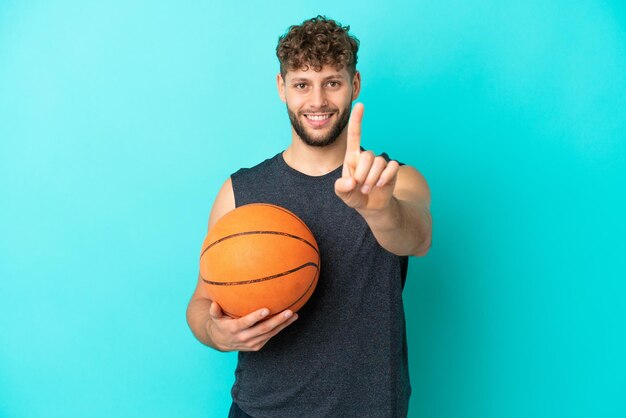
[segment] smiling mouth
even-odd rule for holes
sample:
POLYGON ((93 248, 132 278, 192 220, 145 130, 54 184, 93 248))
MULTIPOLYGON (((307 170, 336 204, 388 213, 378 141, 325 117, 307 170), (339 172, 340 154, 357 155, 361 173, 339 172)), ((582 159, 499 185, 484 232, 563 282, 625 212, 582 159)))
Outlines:
POLYGON ((329 113, 325 114, 304 114, 304 116, 308 119, 312 121, 322 121, 327 119, 331 117, 332 115, 332 113, 329 113))

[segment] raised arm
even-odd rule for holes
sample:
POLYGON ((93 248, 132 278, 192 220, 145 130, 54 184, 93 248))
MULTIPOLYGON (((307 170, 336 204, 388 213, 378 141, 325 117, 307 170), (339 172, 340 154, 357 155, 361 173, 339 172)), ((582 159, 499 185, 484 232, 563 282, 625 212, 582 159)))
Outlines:
POLYGON ((430 191, 425 179, 415 168, 408 166, 401 166, 395 161, 388 162, 381 156, 376 156, 370 151, 361 151, 361 125, 363 113, 363 105, 359 103, 354 106, 348 126, 347 143, 342 175, 335 184, 335 192, 346 204, 359 212, 367 222, 375 237, 381 246, 394 254, 424 256, 430 248, 432 233, 432 220, 430 212, 430 191))

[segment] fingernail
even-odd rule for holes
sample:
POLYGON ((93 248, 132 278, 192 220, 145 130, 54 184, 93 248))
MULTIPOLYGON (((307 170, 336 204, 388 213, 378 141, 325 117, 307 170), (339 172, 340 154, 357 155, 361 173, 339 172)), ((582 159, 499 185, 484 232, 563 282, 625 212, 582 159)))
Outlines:
POLYGON ((382 179, 378 181, 376 185, 377 187, 381 187, 383 185, 383 181, 382 179))
POLYGON ((363 194, 367 194, 370 190, 370 186, 368 185, 364 185, 361 189, 361 190, 363 194))
POLYGON ((284 313, 284 317, 287 318, 289 318, 294 314, 290 311, 288 311, 284 313))
POLYGON ((269 314, 269 310, 266 309, 261 311, 261 316, 264 317, 268 315, 269 314))

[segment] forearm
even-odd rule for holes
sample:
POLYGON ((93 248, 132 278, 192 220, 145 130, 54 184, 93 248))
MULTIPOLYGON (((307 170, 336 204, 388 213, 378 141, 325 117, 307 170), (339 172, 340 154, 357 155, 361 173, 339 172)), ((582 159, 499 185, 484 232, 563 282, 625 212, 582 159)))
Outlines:
POLYGON ((187 322, 194 336, 202 343, 208 346, 220 350, 211 338, 207 325, 209 323, 211 302, 209 299, 203 298, 192 298, 188 305, 186 314, 187 322))
POLYGON ((422 256, 426 254, 431 245, 432 229, 432 220, 429 208, 413 202, 400 200, 394 197, 386 208, 380 210, 370 211, 358 210, 368 224, 379 244, 388 251, 397 255, 411 255, 422 256))

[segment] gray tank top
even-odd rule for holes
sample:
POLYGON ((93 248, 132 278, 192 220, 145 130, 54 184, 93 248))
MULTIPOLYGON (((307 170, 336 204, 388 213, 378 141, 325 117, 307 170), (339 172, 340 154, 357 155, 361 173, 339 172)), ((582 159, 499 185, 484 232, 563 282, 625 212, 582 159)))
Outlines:
POLYGON ((299 319, 273 338, 259 352, 239 352, 232 397, 241 409, 255 418, 334 417, 405 417, 407 413, 410 389, 402 292, 409 258, 397 256, 383 249, 375 239, 364 219, 353 209, 346 206, 334 193, 334 181, 341 176, 341 167, 323 176, 308 176, 288 166, 280 153, 250 169, 241 169, 231 176, 236 206, 252 203, 268 203, 284 207, 299 216, 313 232, 320 249, 321 267, 317 288, 308 302, 299 312, 299 319))

